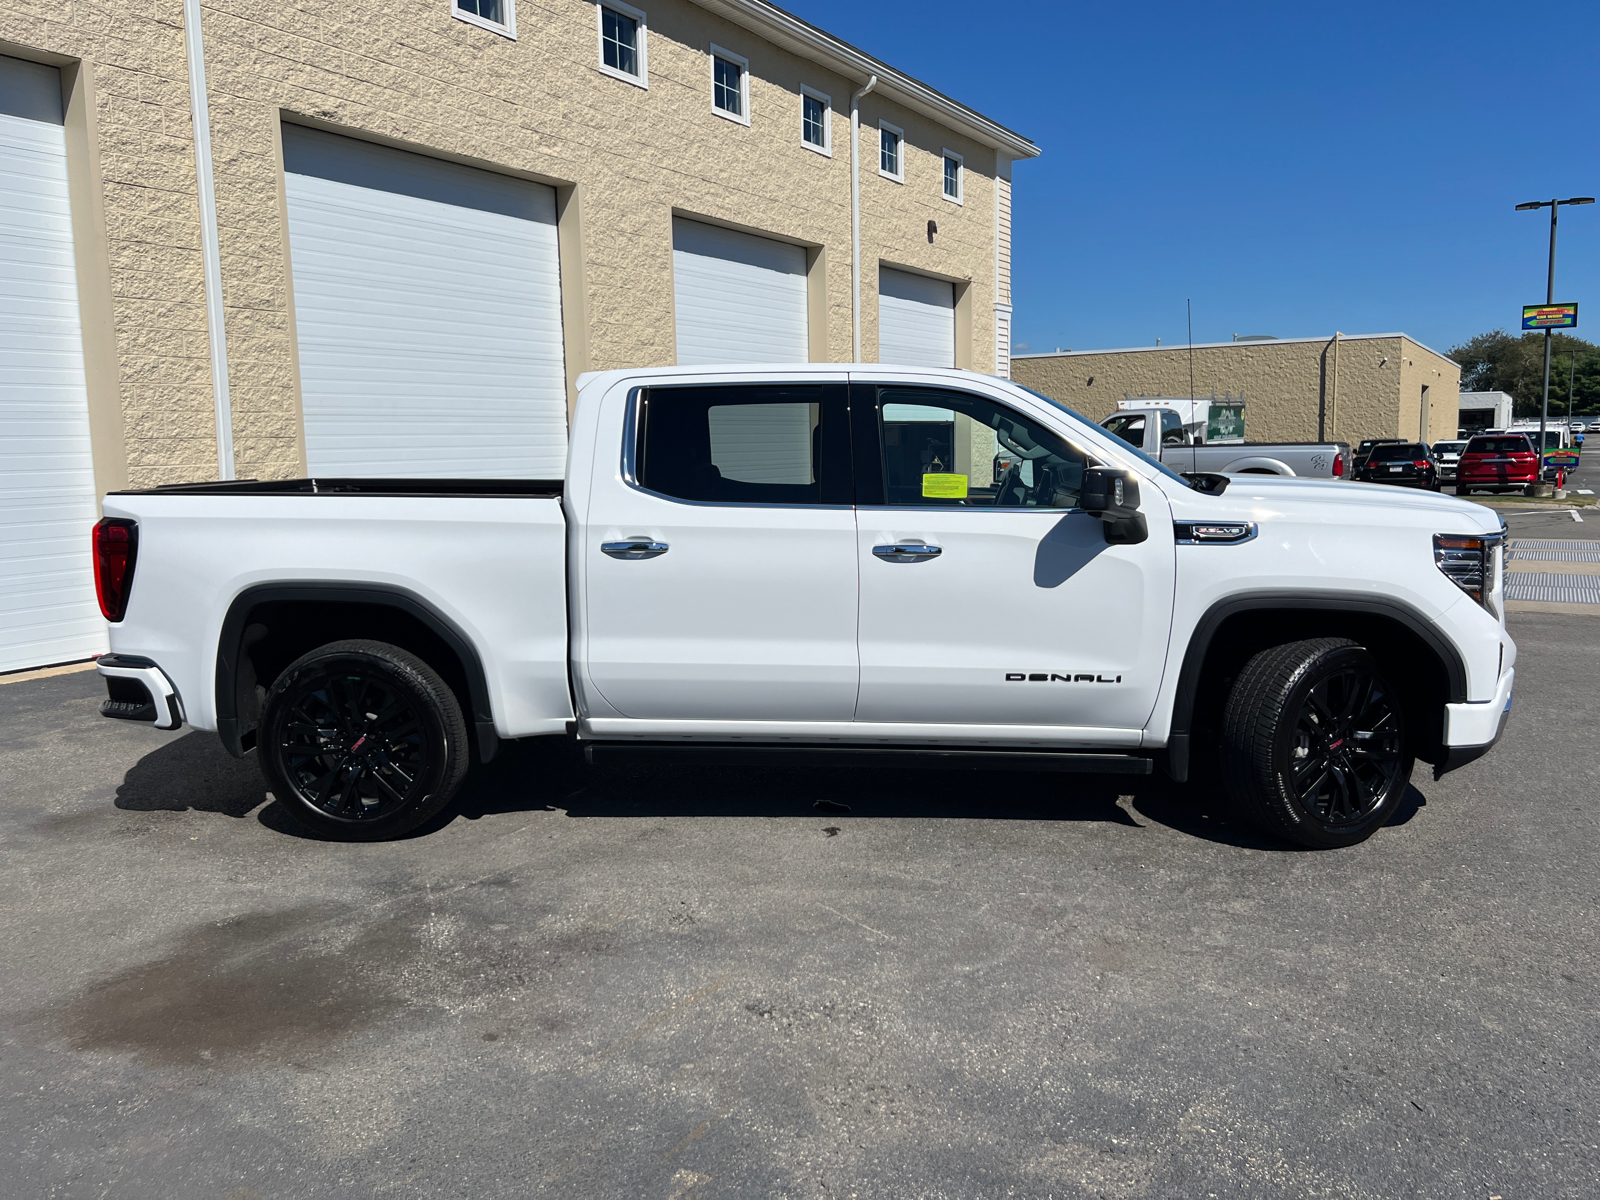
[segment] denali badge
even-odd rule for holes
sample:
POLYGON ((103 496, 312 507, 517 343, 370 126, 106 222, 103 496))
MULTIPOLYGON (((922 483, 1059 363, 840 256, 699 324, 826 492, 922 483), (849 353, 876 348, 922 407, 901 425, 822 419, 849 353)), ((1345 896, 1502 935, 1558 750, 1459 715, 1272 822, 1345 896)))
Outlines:
POLYGON ((1062 674, 1053 673, 1006 673, 1006 682, 1025 681, 1076 682, 1119 683, 1123 680, 1120 674, 1113 677, 1088 673, 1062 674))

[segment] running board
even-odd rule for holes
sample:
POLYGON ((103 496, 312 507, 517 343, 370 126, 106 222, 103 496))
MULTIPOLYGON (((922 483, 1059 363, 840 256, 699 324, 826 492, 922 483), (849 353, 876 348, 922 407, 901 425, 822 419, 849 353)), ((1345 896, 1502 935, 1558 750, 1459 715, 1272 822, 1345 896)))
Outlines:
POLYGON ((830 759, 861 768, 1011 770, 1146 775, 1153 773, 1152 758, 1132 754, 1113 753, 953 748, 680 742, 592 741, 582 743, 586 763, 606 765, 647 761, 752 766, 821 765, 830 759))

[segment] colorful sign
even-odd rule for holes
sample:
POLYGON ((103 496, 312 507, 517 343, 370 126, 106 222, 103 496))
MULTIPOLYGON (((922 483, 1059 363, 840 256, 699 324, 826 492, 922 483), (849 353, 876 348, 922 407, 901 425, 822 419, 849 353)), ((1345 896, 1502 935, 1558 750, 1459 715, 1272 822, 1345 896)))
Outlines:
POLYGON ((1580 465, 1580 452, 1574 449, 1558 449, 1546 452, 1544 458, 1547 466, 1560 468, 1568 470, 1574 469, 1580 465))
POLYGON ((1527 330, 1558 329, 1571 329, 1577 327, 1578 303, 1561 304, 1525 305, 1522 310, 1522 329, 1527 330))
POLYGON ((946 473, 927 473, 922 476, 922 494, 923 498, 946 499, 965 499, 969 493, 969 478, 966 474, 946 473))

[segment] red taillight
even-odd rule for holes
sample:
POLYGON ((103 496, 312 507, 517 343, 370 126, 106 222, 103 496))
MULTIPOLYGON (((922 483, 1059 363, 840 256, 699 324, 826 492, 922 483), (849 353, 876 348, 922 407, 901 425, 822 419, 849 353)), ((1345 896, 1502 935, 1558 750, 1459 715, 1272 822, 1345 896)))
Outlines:
POLYGON ((1419 469, 1425 469, 1429 464, 1428 460, 1414 460, 1413 465, 1419 469))
POLYGON ((103 614, 109 622, 119 622, 125 614, 135 566, 137 546, 137 524, 131 521, 104 518, 94 527, 93 538, 94 576, 98 601, 103 614))
POLYGON ((1332 467, 1332 476, 1335 478, 1342 478, 1344 473, 1344 463, 1341 452, 1337 452, 1332 467))

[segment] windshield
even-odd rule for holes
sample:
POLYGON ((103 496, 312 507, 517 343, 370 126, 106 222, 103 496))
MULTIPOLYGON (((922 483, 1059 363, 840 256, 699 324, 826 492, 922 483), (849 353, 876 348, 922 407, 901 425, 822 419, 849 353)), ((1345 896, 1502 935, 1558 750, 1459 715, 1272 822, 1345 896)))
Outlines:
POLYGON ((1501 437, 1478 437, 1471 440, 1467 448, 1467 453, 1482 454, 1533 453, 1532 443, 1522 435, 1501 437))
POLYGON ((1371 456, 1371 462, 1391 462, 1408 461, 1425 457, 1427 453, 1425 446, 1410 444, 1401 444, 1399 445, 1382 445, 1375 448, 1371 456))
POLYGON ((1463 441, 1442 441, 1434 444, 1433 450, 1437 455, 1454 454, 1459 454, 1467 444, 1463 441))
MULTIPOLYGON (((1157 460, 1152 458, 1136 446, 1129 444, 1124 449, 1176 484, 1193 490, 1193 483, 1157 460)), ((1035 390, 1011 381, 1013 385, 1044 401, 1089 426, 1093 427, 1097 424, 1082 414, 1049 396, 1035 390)))

